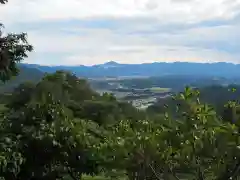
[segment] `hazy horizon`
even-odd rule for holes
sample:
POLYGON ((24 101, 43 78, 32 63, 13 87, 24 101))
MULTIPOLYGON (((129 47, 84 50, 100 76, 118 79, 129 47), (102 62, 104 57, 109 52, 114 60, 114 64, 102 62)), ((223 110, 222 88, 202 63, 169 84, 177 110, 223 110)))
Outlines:
POLYGON ((0 6, 0 11, 1 21, 5 26, 5 32, 28 32, 29 42, 34 45, 35 49, 25 61, 25 63, 47 65, 88 65, 101 64, 113 60, 119 63, 130 64, 135 64, 157 62, 172 62, 176 61, 189 62, 223 62, 240 63, 240 0, 161 0, 98 0, 96 5, 96 0, 15 0, 11 0, 6 5, 0 6))
POLYGON ((132 62, 127 63, 123 63, 115 61, 107 61, 99 64, 83 65, 85 64, 66 65, 68 64, 64 65, 61 65, 57 64, 53 65, 49 64, 40 64, 28 62, 22 63, 25 64, 32 65, 47 66, 51 67, 58 66, 75 67, 78 66, 83 66, 90 67, 98 65, 104 65, 110 62, 116 63, 122 65, 120 64, 127 65, 142 65, 146 64, 163 63, 171 64, 178 63, 185 63, 202 64, 212 64, 223 63, 236 65, 240 65, 240 63, 224 62, 186 62, 180 61, 164 62, 149 62, 143 63, 145 62, 141 63, 142 62, 138 63, 130 63, 132 62))

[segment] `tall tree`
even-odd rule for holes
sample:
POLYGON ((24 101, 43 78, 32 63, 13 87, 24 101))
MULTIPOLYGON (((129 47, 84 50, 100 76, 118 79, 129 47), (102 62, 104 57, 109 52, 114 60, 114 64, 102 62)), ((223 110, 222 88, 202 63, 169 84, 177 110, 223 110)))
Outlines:
MULTIPOLYGON (((28 57, 27 53, 32 51, 33 50, 33 46, 28 43, 27 38, 27 34, 25 33, 16 34, 14 33, 7 34, 6 36, 3 35, 3 31, 2 31, 4 27, 0 22, 0 80, 4 82, 5 82, 11 78, 12 76, 16 76, 17 75, 19 71, 17 67, 17 63, 21 62, 24 58, 28 57)), ((0 4, 4 4, 8 2, 7 0, 0 0, 0 4)))
MULTIPOLYGON (((0 81, 5 82, 9 80, 13 76, 18 75, 17 63, 22 61, 23 59, 27 57, 27 53, 33 50, 33 48, 28 42, 26 38, 26 33, 14 34, 12 33, 5 36, 3 34, 3 30, 4 26, 0 21, 0 81)), ((21 153, 19 149, 17 137, 13 138, 12 137, 13 134, 6 133, 5 125, 5 121, 2 119, 0 119, 0 135, 1 133, 0 140, 0 170, 1 168, 0 178, 4 180, 4 172, 12 172, 15 176, 19 171, 19 167, 23 162, 23 158, 21 153)), ((0 4, 4 4, 8 2, 8 0, 0 0, 0 4)))

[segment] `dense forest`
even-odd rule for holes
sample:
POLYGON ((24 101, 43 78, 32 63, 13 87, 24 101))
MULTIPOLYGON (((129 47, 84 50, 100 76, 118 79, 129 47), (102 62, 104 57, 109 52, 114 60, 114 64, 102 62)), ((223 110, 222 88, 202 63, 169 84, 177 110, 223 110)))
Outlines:
MULTIPOLYGON (((154 180, 177 180, 181 179, 196 180, 235 180, 240 178, 240 138, 239 108, 238 97, 239 91, 236 86, 230 86, 226 88, 219 86, 213 86, 201 92, 197 89, 186 87, 183 92, 175 94, 172 98, 163 103, 164 111, 158 103, 146 111, 138 110, 130 104, 118 101, 113 95, 108 93, 100 94, 91 89, 87 81, 79 78, 71 72, 60 71, 50 74, 41 75, 37 70, 31 73, 36 74, 35 82, 22 82, 9 93, 1 95, 0 140, 0 178, 7 180, 76 180, 93 178, 100 179, 143 180, 147 179, 154 180)), ((28 69, 19 68, 18 63, 22 61, 33 49, 26 39, 26 34, 9 34, 5 37, 0 32, 0 78, 3 84, 11 83, 14 77, 21 77, 28 69)), ((0 0, 1 5, 7 0, 0 0)))
MULTIPOLYGON (((217 113, 212 106, 201 100, 201 93, 195 89, 187 88, 181 93, 175 95, 172 100, 176 110, 169 112, 166 103, 164 111, 140 111, 129 104, 117 101, 113 95, 106 93, 101 95, 92 90, 86 80, 77 78, 73 73, 62 71, 51 74, 47 74, 37 83, 26 82, 21 84, 9 94, 3 95, 1 114, 1 167, 0 176, 6 179, 48 179, 52 180, 59 179, 73 179, 90 178, 85 175, 98 176, 107 179, 128 179, 132 180, 139 179, 227 179, 236 179, 239 175, 238 167, 239 151, 239 134, 238 101, 227 101, 226 106, 223 105, 223 116, 217 113)), ((229 94, 237 93, 237 89, 231 87, 229 94)), ((222 92, 217 89, 212 89, 217 92, 222 92)))

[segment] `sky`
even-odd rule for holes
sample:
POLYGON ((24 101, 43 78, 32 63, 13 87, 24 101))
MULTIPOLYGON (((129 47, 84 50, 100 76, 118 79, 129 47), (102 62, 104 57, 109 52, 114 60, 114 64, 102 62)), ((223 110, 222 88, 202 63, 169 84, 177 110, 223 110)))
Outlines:
POLYGON ((130 64, 137 63, 166 62, 182 61, 193 62, 225 62, 240 63, 240 0, 11 0, 5 5, 0 5, 0 20, 5 26, 4 32, 27 32, 29 42, 34 46, 34 50, 25 61, 26 63, 48 65, 87 65, 100 64, 109 61, 113 61, 130 64))

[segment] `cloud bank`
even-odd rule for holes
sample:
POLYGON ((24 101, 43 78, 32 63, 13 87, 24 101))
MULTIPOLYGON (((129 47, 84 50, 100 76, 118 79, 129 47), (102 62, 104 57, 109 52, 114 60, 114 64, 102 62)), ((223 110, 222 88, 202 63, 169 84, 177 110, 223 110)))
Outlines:
POLYGON ((0 7, 0 13, 1 21, 5 24, 7 32, 28 32, 29 40, 34 46, 35 50, 25 62, 49 65, 78 65, 80 64, 89 65, 101 63, 112 60, 122 63, 141 63, 161 61, 169 62, 178 61, 201 62, 220 62, 224 61, 236 63, 240 63, 240 0, 127 0, 31 0, 10 0, 8 4, 0 7))

